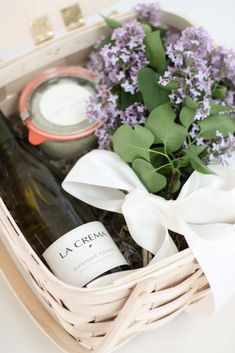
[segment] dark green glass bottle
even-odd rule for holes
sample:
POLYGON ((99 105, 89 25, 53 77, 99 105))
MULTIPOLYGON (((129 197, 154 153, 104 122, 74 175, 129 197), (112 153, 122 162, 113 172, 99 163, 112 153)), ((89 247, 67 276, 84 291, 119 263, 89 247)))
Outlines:
POLYGON ((119 271, 127 268, 127 262, 102 224, 96 221, 91 207, 84 203, 72 198, 62 190, 58 177, 36 153, 30 153, 28 147, 21 141, 16 139, 5 117, 0 112, 0 195, 29 243, 42 260, 47 263, 53 272, 64 281, 76 285, 83 286, 92 280, 107 273, 119 271))

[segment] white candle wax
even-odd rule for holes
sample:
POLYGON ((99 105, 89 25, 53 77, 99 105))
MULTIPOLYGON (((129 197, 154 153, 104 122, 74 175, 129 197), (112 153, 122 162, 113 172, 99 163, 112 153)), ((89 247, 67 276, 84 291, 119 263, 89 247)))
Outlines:
POLYGON ((58 84, 50 86, 44 91, 40 100, 39 106, 41 113, 46 120, 54 124, 61 126, 68 126, 75 125, 82 122, 86 119, 86 102, 89 96, 95 94, 91 87, 87 86, 81 86, 77 84, 77 83, 67 79, 59 82, 58 84))

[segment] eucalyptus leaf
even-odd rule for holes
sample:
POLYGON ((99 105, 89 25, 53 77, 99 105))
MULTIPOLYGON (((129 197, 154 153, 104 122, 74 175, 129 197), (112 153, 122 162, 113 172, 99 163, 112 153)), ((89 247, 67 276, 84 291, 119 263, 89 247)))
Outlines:
POLYGON ((127 162, 131 162, 138 157, 143 159, 150 160, 150 152, 149 150, 154 141, 154 137, 151 132, 147 129, 141 126, 136 126, 134 129, 127 125, 123 125, 117 129, 113 135, 112 138, 114 152, 116 152, 123 160, 127 162))
POLYGON ((218 131, 222 133, 224 137, 226 137, 231 133, 233 134, 235 131, 235 120, 229 116, 227 115, 218 115, 214 114, 216 115, 212 115, 205 119, 198 122, 198 124, 200 128, 200 136, 206 139, 212 139, 216 138, 216 132, 218 131))
POLYGON ((174 122, 176 115, 168 102, 156 108, 151 112, 149 117, 145 126, 146 126, 158 140, 162 142, 167 152, 174 152, 178 150, 181 146, 185 140, 187 136, 187 129, 183 126, 174 122))
POLYGON ((105 15, 100 14, 100 15, 104 20, 107 26, 112 29, 116 29, 122 27, 122 23, 113 19, 109 17, 103 16, 105 15))
POLYGON ((156 193, 161 190, 166 186, 167 180, 166 182, 166 177, 156 172, 152 164, 143 159, 138 158, 133 161, 132 166, 133 169, 138 176, 149 192, 154 193, 156 193))
POLYGON ((202 160, 198 157, 197 152, 194 145, 191 145, 185 152, 186 156, 188 156, 190 160, 191 165, 193 168, 195 170, 203 174, 215 174, 212 170, 207 167, 202 160))
POLYGON ((193 122, 194 120, 195 114, 195 110, 192 109, 186 106, 184 106, 180 112, 179 118, 182 124, 188 129, 193 122))
POLYGON ((149 61, 151 66, 160 73, 163 73, 167 66, 166 59, 166 53, 162 42, 160 30, 157 30, 148 34, 145 39, 145 41, 147 57, 149 61))
POLYGON ((155 72, 150 68, 144 67, 139 71, 138 76, 138 82, 139 88, 142 93, 145 106, 147 107, 150 112, 155 108, 159 106, 164 103, 169 102, 169 94, 170 93, 158 86, 157 81, 157 77, 156 72, 155 72))

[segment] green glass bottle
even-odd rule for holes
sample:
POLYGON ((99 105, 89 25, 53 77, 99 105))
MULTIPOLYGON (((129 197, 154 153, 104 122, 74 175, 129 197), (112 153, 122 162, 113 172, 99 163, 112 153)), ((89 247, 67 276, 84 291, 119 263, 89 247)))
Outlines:
POLYGON ((34 250, 55 274, 59 278, 70 284, 83 286, 96 278, 109 273, 123 270, 128 268, 127 262, 101 222, 96 221, 91 207, 84 203, 74 199, 62 190, 58 177, 37 153, 31 153, 25 143, 16 139, 5 117, 0 113, 0 195, 29 243, 34 250))

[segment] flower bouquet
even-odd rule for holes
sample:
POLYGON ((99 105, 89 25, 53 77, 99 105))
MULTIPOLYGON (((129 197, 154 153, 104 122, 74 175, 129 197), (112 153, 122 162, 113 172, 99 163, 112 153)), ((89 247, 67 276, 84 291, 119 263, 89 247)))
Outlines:
POLYGON ((167 199, 175 198, 182 186, 194 170, 207 174, 213 173, 208 164, 218 162, 223 165, 229 163, 234 143, 235 121, 234 117, 235 69, 235 54, 231 51, 215 46, 212 39, 203 28, 188 28, 181 33, 173 28, 164 28, 160 26, 161 10, 157 4, 137 5, 137 19, 128 22, 123 25, 105 17, 106 24, 112 29, 112 33, 101 42, 92 54, 89 67, 98 74, 98 93, 96 98, 90 98, 87 110, 88 118, 92 121, 99 121, 101 125, 97 132, 100 149, 112 149, 125 161, 129 163, 149 192, 157 194, 167 199))
POLYGON ((185 247, 180 242, 185 239, 207 277, 213 292, 216 304, 221 304, 235 288, 227 276, 222 274, 231 272, 231 263, 235 247, 233 226, 235 218, 234 207, 235 173, 233 157, 235 125, 235 53, 214 44, 213 40, 203 28, 191 27, 181 31, 161 25, 161 11, 158 4, 139 4, 135 9, 137 17, 123 24, 110 18, 103 17, 111 33, 99 42, 91 54, 88 67, 97 74, 97 96, 90 98, 87 104, 87 117, 92 122, 99 122, 99 127, 96 132, 100 150, 92 151, 80 159, 66 178, 63 185, 67 191, 86 202, 102 209, 123 213, 130 233, 135 242, 148 252, 155 255, 150 264, 168 257, 185 247), (224 286, 221 292, 222 282, 224 286))

